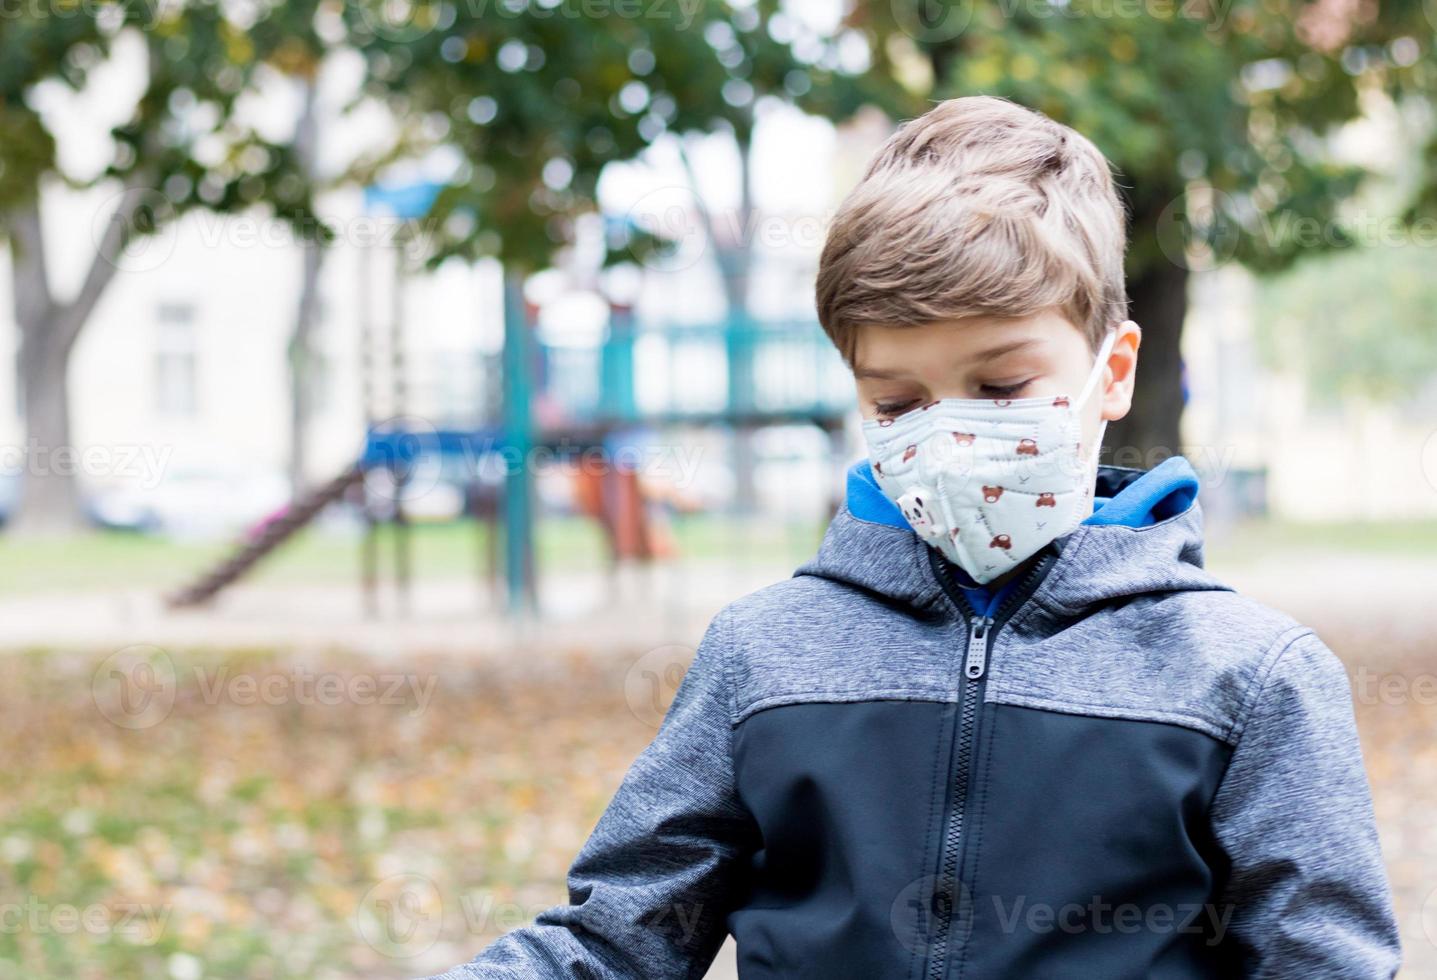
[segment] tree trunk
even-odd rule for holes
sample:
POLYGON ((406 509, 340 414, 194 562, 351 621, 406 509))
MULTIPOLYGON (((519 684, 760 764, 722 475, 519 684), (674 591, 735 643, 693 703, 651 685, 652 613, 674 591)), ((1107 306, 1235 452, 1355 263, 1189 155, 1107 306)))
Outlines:
POLYGON ((3 221, 8 231, 12 273, 12 303, 20 340, 16 382, 21 398, 25 432, 20 499, 8 527, 13 534, 51 534, 71 532, 82 526, 77 479, 80 460, 70 432, 67 374, 70 350, 78 330, 75 309, 58 306, 50 292, 37 187, 29 198, 11 208, 3 221))
MULTIPOLYGON (((115 210, 108 217, 76 294, 62 301, 51 289, 46 260, 39 179, 16 195, 0 222, 8 235, 12 275, 12 305, 21 343, 17 378, 25 414, 26 458, 18 513, 12 516, 11 529, 21 533, 63 533, 84 527, 77 476, 82 456, 72 441, 68 399, 68 370, 72 353, 82 331, 120 267, 127 245, 137 236, 157 231, 154 189, 161 183, 149 167, 137 167, 122 178, 115 210)), ((164 61, 152 51, 159 41, 150 38, 149 85, 154 86, 157 68, 164 61)))
MULTIPOLYGON (((713 250, 725 296, 729 330, 726 337, 728 364, 728 406, 731 413, 745 415, 753 410, 753 357, 756 340, 749 314, 749 297, 753 255, 754 217, 755 210, 751 168, 751 125, 735 134, 740 161, 739 171, 740 189, 738 208, 731 223, 717 224, 703 201, 695 171, 681 143, 681 157, 708 241, 713 250)), ((744 425, 736 425, 733 430, 731 461, 734 475, 734 508, 741 513, 750 513, 757 509, 756 473, 758 461, 754 443, 754 430, 744 425)))
POLYGON ((297 499, 307 490, 307 435, 313 407, 310 386, 313 357, 312 336, 317 303, 318 282, 324 255, 324 245, 307 240, 302 246, 303 269, 301 290, 294 327, 287 350, 291 397, 289 474, 292 499, 297 499))
POLYGON ((1109 424, 1106 434, 1103 463, 1147 469, 1181 451, 1180 424, 1184 400, 1180 345, 1187 304, 1188 269, 1158 258, 1143 272, 1129 281, 1130 316, 1143 330, 1132 408, 1127 418, 1109 424))
MULTIPOLYGON (((301 240, 302 277, 295 321, 287 349, 291 400, 289 427, 290 446, 289 473, 291 499, 296 500, 307 490, 307 436, 312 413, 313 403, 309 389, 313 359, 312 337, 317 308, 319 278, 323 262, 325 246, 316 233, 313 237, 307 234, 301 240)), ((295 153, 307 179, 313 181, 315 174, 315 157, 318 134, 318 120, 316 111, 317 85, 312 74, 300 79, 302 87, 302 109, 294 139, 295 153)))
POLYGON ((55 345, 32 333, 22 341, 22 378, 26 436, 22 490, 23 500, 12 526, 13 533, 41 535, 72 533, 83 525, 77 481, 81 459, 71 435, 68 398, 67 351, 54 350, 55 345))

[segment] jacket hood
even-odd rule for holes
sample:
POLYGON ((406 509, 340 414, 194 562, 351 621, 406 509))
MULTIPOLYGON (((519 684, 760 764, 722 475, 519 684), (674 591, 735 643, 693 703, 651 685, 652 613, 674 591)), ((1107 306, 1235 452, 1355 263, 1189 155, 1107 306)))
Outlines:
MULTIPOLYGON (((1227 589, 1203 568, 1202 521, 1196 474, 1184 458, 1172 457, 1150 471, 1100 466, 1095 491, 1095 513, 1080 526, 1048 547, 1059 555, 1034 596, 1055 611, 1075 616, 1094 604, 1150 593, 1227 589)), ((866 459, 850 469, 846 502, 830 524, 817 554, 794 573, 831 579, 917 608, 936 602, 943 589, 931 568, 927 546, 909 527, 897 509, 878 489, 866 459)))

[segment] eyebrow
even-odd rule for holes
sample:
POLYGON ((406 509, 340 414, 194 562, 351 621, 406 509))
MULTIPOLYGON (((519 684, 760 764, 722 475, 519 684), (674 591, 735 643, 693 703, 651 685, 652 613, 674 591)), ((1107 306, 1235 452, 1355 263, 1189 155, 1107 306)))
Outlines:
POLYGON ((909 376, 906 371, 892 369, 870 368, 855 366, 853 374, 857 378, 879 380, 902 380, 909 376))
POLYGON ((1042 344, 1041 339, 1031 337, 1024 339, 997 345, 973 355, 973 360, 980 361, 987 361, 996 359, 1000 357, 1023 349, 1042 344))
MULTIPOLYGON (((991 361, 1008 354, 1041 344, 1041 338, 1027 338, 1025 339, 999 344, 970 356, 969 360, 980 362, 991 361)), ((853 373, 855 378, 877 380, 903 380, 910 376, 908 371, 897 369, 875 368, 855 366, 853 373)))

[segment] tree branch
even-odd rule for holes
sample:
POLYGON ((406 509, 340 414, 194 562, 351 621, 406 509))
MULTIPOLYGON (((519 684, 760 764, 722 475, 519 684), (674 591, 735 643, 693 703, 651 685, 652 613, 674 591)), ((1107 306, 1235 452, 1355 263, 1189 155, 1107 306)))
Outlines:
POLYGON ((124 249, 134 236, 134 220, 144 201, 144 178, 138 170, 126 175, 115 212, 106 223, 104 233, 92 257, 90 266, 76 295, 65 304, 56 326, 58 332, 55 340, 67 351, 72 348, 90 315, 118 271, 124 249))

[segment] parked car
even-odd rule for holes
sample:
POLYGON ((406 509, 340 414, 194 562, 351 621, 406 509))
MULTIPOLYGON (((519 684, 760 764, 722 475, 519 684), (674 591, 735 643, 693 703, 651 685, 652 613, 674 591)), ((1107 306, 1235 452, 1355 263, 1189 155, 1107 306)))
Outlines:
POLYGON ((277 473, 258 473, 234 468, 196 467, 168 470, 155 486, 121 485, 100 489, 87 498, 87 511, 93 524, 110 529, 158 532, 180 537, 216 537, 230 535, 255 523, 284 506, 290 497, 287 481, 277 473))

